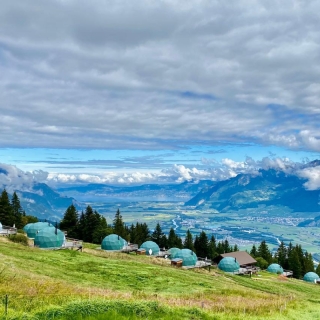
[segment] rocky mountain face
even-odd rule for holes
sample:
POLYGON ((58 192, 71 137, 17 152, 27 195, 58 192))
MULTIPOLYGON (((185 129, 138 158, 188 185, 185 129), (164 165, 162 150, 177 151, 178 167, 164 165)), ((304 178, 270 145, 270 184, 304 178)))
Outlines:
POLYGON ((305 181, 294 175, 289 175, 281 171, 271 169, 267 170, 260 170, 256 175, 242 174, 228 180, 218 182, 212 186, 207 187, 203 189, 194 197, 185 203, 186 206, 192 206, 198 208, 204 207, 214 209, 220 212, 226 212, 229 210, 236 210, 250 208, 255 208, 262 205, 269 206, 285 206, 296 212, 315 212, 320 211, 319 199, 320 191, 316 190, 310 191, 305 189, 303 185, 305 181))
POLYGON ((30 191, 16 191, 19 198, 22 206, 28 215, 33 215, 39 218, 49 219, 53 220, 60 219, 67 208, 69 206, 73 203, 73 204, 77 205, 77 201, 71 197, 62 196, 56 192, 47 185, 43 183, 36 183, 30 191))

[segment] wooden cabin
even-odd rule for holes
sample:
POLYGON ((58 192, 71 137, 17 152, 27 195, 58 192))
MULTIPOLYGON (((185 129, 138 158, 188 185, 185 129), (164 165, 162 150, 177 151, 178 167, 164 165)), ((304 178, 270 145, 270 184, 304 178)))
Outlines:
POLYGON ((241 268, 250 268, 254 267, 257 262, 254 258, 250 256, 250 254, 245 251, 235 251, 237 252, 224 253, 226 254, 221 254, 213 259, 214 262, 218 264, 223 258, 227 257, 231 257, 236 259, 236 260, 239 264, 241 268))

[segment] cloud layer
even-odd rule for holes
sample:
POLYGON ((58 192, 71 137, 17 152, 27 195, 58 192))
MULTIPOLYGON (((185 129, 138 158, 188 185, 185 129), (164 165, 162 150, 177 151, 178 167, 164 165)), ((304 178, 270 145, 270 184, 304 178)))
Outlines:
POLYGON ((258 174, 259 169, 273 169, 280 170, 290 175, 295 175, 304 180, 304 185, 307 190, 315 190, 320 188, 320 166, 318 162, 311 166, 306 163, 298 163, 286 158, 271 158, 265 157, 257 162, 248 156, 243 162, 237 162, 230 159, 226 158, 210 167, 189 167, 182 165, 176 164, 169 168, 163 169, 158 172, 140 172, 122 173, 109 171, 99 174, 74 174, 50 173, 42 171, 25 172, 12 165, 0 164, 0 189, 5 188, 10 192, 14 190, 30 190, 35 182, 44 182, 53 187, 62 186, 93 183, 117 185, 132 185, 152 183, 181 183, 185 181, 191 181, 208 180, 219 181, 228 179, 236 176, 239 174, 258 174))
POLYGON ((221 2, 213 0, 185 1, 112 0, 107 2, 99 0, 90 1, 78 0, 18 1, 0 0, 1 9, 0 14, 0 147, 27 147, 125 149, 175 149, 197 144, 254 143, 320 151, 320 91, 319 83, 320 3, 316 1, 260 1, 250 0, 221 2))

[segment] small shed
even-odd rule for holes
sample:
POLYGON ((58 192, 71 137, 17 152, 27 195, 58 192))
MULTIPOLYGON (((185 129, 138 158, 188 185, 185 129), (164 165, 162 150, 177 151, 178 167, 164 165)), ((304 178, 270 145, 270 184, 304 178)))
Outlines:
POLYGON ((224 253, 226 254, 221 254, 213 259, 214 262, 218 264, 223 258, 230 257, 236 259, 237 263, 239 264, 241 268, 245 268, 254 266, 257 262, 250 254, 245 251, 234 251, 236 252, 224 253))
POLYGON ((171 260, 171 266, 180 267, 182 267, 183 261, 181 258, 175 258, 171 260))
POLYGON ((136 254, 141 255, 146 255, 146 250, 142 248, 138 249, 137 248, 136 254))

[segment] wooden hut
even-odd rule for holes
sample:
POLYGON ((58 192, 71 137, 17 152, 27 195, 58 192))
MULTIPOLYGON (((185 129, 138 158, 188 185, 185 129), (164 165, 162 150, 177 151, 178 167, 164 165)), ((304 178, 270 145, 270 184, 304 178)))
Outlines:
POLYGON ((136 249, 136 254, 141 255, 146 255, 146 250, 142 248, 141 248, 137 250, 136 249))
POLYGON ((183 260, 180 258, 174 258, 176 259, 172 259, 171 262, 171 266, 180 267, 182 267, 183 260))

